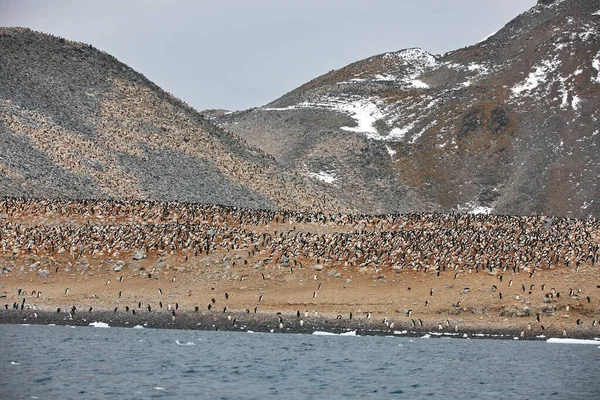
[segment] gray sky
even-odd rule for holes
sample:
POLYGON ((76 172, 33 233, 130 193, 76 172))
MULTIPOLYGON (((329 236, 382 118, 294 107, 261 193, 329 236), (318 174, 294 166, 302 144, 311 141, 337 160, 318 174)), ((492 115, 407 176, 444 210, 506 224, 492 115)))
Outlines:
POLYGON ((420 47, 436 55, 473 44, 499 29, 520 13, 535 5, 536 0, 236 0, 107 0, 99 1, 77 0, 0 0, 0 26, 21 26, 90 44, 113 55, 163 88, 199 110, 210 108, 243 109, 263 105, 321 74, 373 55, 413 47, 420 47))

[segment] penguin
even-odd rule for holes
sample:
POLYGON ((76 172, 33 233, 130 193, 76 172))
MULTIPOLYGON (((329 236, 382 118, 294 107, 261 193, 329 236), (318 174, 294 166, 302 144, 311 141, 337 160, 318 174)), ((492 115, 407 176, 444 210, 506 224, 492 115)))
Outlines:
POLYGON ((197 306, 196 305, 194 311, 197 312, 199 311, 199 307, 197 306))
POLYGON ((229 298, 229 294, 227 293, 225 293, 225 299, 228 300, 229 298))
POLYGON ((258 301, 261 302, 263 299, 263 295, 261 295, 263 294, 259 295, 258 301))
POLYGON ((313 292, 312 298, 315 298, 317 296, 317 292, 313 292))
POLYGON ((434 293, 434 289, 432 287, 430 290, 430 296, 433 296, 434 293))
POLYGON ((161 296, 163 295, 162 289, 160 288, 158 288, 158 291, 161 296))
POLYGON ((122 291, 119 291, 118 296, 120 299, 122 296, 122 291))

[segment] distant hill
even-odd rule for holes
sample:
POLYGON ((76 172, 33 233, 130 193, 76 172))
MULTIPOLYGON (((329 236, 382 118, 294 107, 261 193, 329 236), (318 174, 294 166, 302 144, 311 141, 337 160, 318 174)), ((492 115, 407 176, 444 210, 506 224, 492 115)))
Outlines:
POLYGON ((319 183, 307 181, 293 171, 278 165, 272 157, 250 147, 231 134, 223 131, 181 101, 166 93, 143 76, 109 55, 88 45, 20 28, 1 28, 0 33, 0 195, 52 198, 121 198, 212 203, 232 206, 273 209, 348 210, 319 188, 319 183))
POLYGON ((511 21, 502 29, 480 43, 441 55, 432 55, 421 49, 409 49, 377 55, 320 76, 263 107, 235 113, 211 112, 206 116, 309 179, 321 182, 330 195, 352 208, 369 212, 449 211, 509 214, 547 214, 578 217, 600 216, 600 13, 600 2, 593 0, 545 0, 511 21))

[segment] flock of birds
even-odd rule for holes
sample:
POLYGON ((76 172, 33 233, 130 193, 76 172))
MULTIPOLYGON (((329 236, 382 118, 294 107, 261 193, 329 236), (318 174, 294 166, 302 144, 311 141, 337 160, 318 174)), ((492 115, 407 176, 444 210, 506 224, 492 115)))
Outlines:
MULTIPOLYGON (((561 266, 577 271, 582 265, 595 267, 598 262, 600 225, 596 219, 553 218, 542 216, 505 216, 458 214, 357 215, 258 210, 197 204, 112 200, 41 200, 5 198, 0 207, 0 251, 5 261, 27 255, 42 258, 46 256, 75 260, 86 255, 111 257, 140 251, 149 257, 175 253, 186 258, 221 255, 232 264, 248 265, 248 260, 257 260, 293 271, 308 266, 343 267, 347 269, 366 268, 375 272, 411 270, 437 275, 451 270, 456 280, 461 274, 482 272, 495 273, 499 282, 491 288, 502 301, 501 285, 512 286, 513 281, 503 282, 505 272, 523 273, 531 278, 540 270, 561 266), (245 257, 231 258, 225 256, 231 252, 243 253, 245 257)), ((139 303, 132 307, 126 306, 126 311, 133 313, 164 308, 175 318, 180 304, 163 304, 162 300, 153 305, 139 303)), ((561 293, 542 284, 540 288, 544 296, 551 301, 560 298, 561 293)), ((571 288, 569 297, 585 303, 593 302, 590 296, 571 288)), ((413 326, 424 325, 421 319, 411 319, 412 309, 406 313, 413 326)), ((26 297, 21 302, 13 302, 12 309, 23 309, 26 305, 26 297)), ((522 292, 531 294, 535 286, 522 283, 522 292)), ((214 296, 205 309, 216 311, 216 301, 214 296)), ((433 287, 424 298, 426 307, 434 293, 433 287)), ((24 296, 39 297, 40 291, 22 292, 24 296)), ((56 311, 76 314, 77 306, 56 311)), ((314 299, 321 287, 317 288, 312 294, 314 299)), ((384 320, 388 328, 394 322, 384 320)), ((438 329, 448 328, 441 322, 438 329)), ((279 314, 279 325, 285 323, 279 314)), ((541 322, 539 312, 535 322, 541 322)))

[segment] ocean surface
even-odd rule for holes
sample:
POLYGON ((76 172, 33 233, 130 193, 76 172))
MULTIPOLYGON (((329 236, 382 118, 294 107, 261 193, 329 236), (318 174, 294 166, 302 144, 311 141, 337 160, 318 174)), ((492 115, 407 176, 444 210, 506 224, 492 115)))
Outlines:
POLYGON ((334 399, 437 398, 456 399, 600 399, 600 344, 557 344, 538 341, 309 335, 112 328, 27 325, 0 325, 0 399, 129 399, 162 398, 203 399, 334 399))

